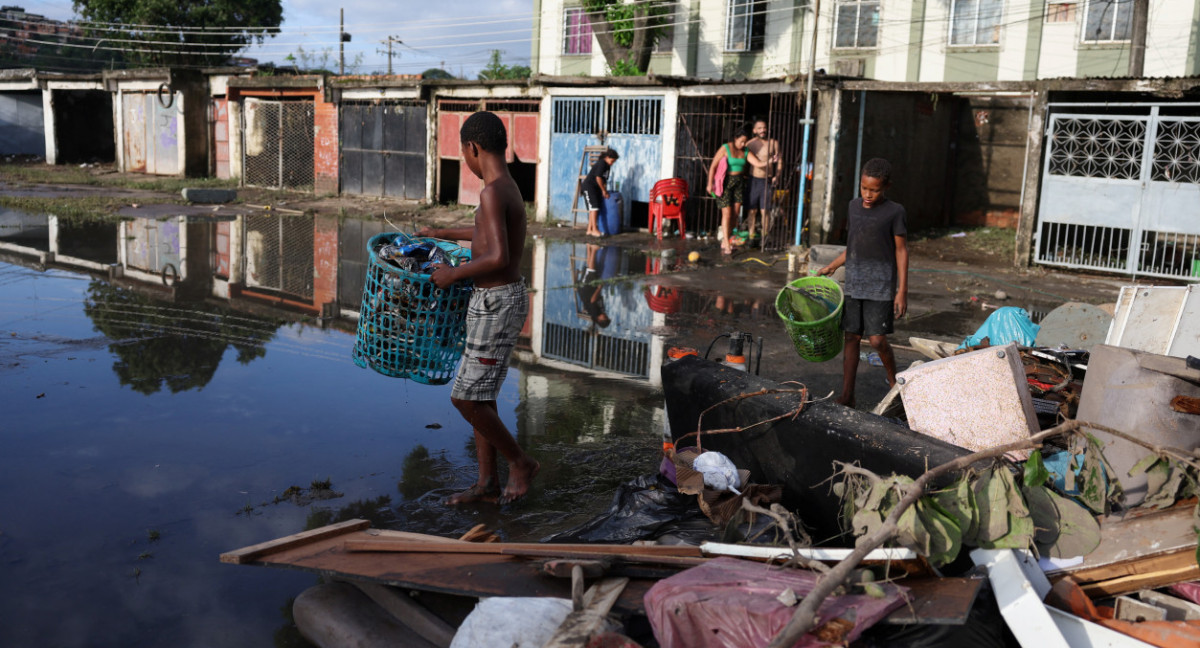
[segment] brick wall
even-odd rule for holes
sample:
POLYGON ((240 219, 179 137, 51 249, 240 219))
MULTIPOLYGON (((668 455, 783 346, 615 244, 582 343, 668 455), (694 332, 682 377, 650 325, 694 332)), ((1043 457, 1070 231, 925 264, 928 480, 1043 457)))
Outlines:
POLYGON ((315 98, 314 187, 316 193, 337 193, 339 189, 339 174, 338 117, 336 104, 324 102, 319 92, 315 98))
POLYGON ((316 216, 314 220, 314 249, 313 304, 318 307, 328 303, 337 302, 338 277, 337 273, 338 265, 339 234, 337 218, 316 216))

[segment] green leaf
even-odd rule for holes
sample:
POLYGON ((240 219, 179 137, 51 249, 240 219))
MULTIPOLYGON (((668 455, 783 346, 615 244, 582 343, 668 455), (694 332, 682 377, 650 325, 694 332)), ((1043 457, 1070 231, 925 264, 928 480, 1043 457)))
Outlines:
POLYGON ((933 498, 941 508, 953 517, 959 529, 963 542, 973 543, 978 532, 978 519, 974 492, 969 474, 964 473, 950 488, 934 493, 933 498))
POLYGON ((1028 487, 1044 485, 1050 478, 1050 474, 1044 465, 1040 450, 1033 450, 1026 461, 1024 467, 1024 485, 1028 487))
POLYGON ((1070 558, 1086 555, 1094 551, 1101 541, 1100 525, 1092 514, 1081 505, 1073 500, 1046 489, 1047 494, 1053 502, 1058 512, 1059 528, 1058 538, 1050 547, 1043 552, 1054 558, 1070 558))
POLYGON ((925 555, 934 566, 940 566, 953 561, 958 555, 961 549, 962 541, 961 531, 954 518, 947 513, 931 498, 923 498, 916 503, 917 513, 929 537, 929 553, 925 555))
POLYGON ((1128 475, 1132 477, 1137 474, 1144 472, 1159 461, 1160 457, 1155 454, 1149 454, 1140 460, 1128 471, 1128 475))
POLYGON ((993 466, 981 474, 975 485, 976 510, 978 522, 976 534, 973 538, 977 546, 983 546, 1009 534, 1008 497, 1003 479, 997 476, 997 472, 1004 469, 993 466))
POLYGON ((1176 502, 1176 496, 1185 477, 1185 469, 1174 466, 1169 461, 1162 461, 1154 466, 1148 473, 1147 495, 1141 506, 1163 509, 1172 505, 1176 502))
POLYGON ((979 547, 987 549, 1002 549, 1006 548, 1017 549, 1025 549, 1031 544, 1035 530, 1033 521, 1029 516, 1017 517, 1009 515, 1009 533, 1004 536, 989 543, 980 543, 979 547))
POLYGON ((1058 539, 1060 532, 1060 523, 1058 509, 1050 495, 1050 490, 1043 486, 1028 486, 1022 489, 1030 510, 1030 516, 1035 526, 1034 541, 1041 552, 1045 553, 1058 539))

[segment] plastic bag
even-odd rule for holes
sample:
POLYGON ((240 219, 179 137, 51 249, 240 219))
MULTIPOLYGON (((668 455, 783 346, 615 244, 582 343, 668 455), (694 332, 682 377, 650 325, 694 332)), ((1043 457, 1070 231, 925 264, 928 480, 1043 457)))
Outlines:
POLYGON ((705 485, 718 491, 731 491, 740 495, 741 481, 739 477, 737 468, 729 458, 718 452, 709 451, 701 454, 694 459, 693 469, 701 473, 705 485))
MULTIPOLYGON (((657 473, 639 477, 618 487, 608 511, 571 529, 544 538, 542 542, 575 543, 630 543, 637 540, 655 539, 667 533, 678 533, 693 520, 703 520, 702 528, 711 529, 711 525, 700 510, 695 496, 680 493, 672 483, 657 473)), ((681 535, 692 535, 694 530, 681 535)))
POLYGON ((1033 345, 1037 336, 1040 326, 1033 323, 1029 314, 1025 309, 1017 307, 1002 307, 989 316, 976 332, 964 340, 957 348, 961 349, 978 345, 984 338, 988 338, 991 346, 1001 346, 1014 342, 1020 346, 1028 347, 1033 345))

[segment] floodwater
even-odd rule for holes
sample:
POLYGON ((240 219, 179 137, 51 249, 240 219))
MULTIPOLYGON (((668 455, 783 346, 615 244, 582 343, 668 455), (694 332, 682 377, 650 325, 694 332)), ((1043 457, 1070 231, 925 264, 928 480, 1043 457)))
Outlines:
POLYGON ((310 573, 221 564, 220 553, 346 519, 364 517, 381 527, 452 536, 481 523, 510 539, 535 539, 572 526, 606 509, 615 485, 656 469, 665 416, 656 379, 666 312, 679 307, 677 299, 645 281, 646 259, 628 251, 540 241, 530 246, 524 268, 536 295, 520 358, 510 372, 498 402, 501 417, 544 467, 530 497, 511 506, 445 507, 439 499, 475 479, 471 432, 449 403, 449 385, 429 386, 377 374, 351 362, 367 239, 379 226, 309 217, 192 221, 182 218, 85 225, 10 213, 0 236, 0 386, 4 393, 0 439, 0 646, 306 646, 290 620, 291 601, 319 579, 310 573), (47 250, 58 256, 47 268, 38 260, 47 250), (585 274, 600 292, 580 287, 585 274))

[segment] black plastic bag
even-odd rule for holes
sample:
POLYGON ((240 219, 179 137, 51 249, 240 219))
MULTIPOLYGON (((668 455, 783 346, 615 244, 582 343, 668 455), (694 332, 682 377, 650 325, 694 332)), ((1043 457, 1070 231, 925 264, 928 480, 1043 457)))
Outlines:
POLYGON ((680 493, 670 481, 656 473, 639 477, 618 487, 608 511, 580 525, 545 538, 542 542, 559 543, 616 543, 625 544, 640 540, 651 540, 670 533, 681 536, 695 534, 697 528, 704 530, 705 540, 716 531, 700 510, 695 496, 680 493))

